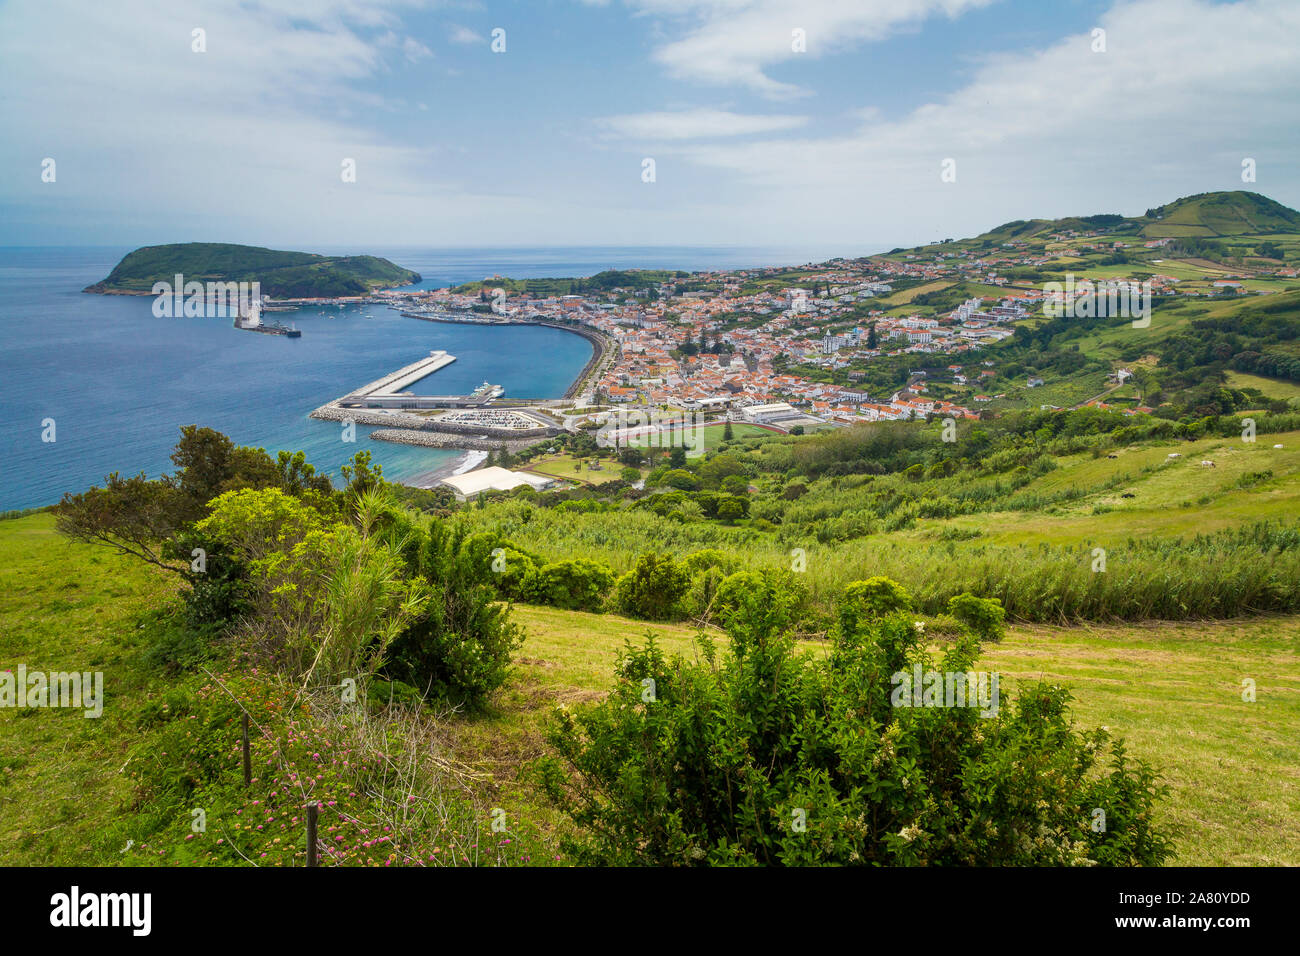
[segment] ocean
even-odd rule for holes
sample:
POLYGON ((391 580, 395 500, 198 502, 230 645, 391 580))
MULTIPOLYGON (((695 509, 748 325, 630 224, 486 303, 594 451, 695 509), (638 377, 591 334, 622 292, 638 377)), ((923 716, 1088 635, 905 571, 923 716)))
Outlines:
MULTIPOLYGON (((90 247, 0 248, 0 511, 42 506, 98 483, 110 472, 156 476, 171 469, 169 455, 183 425, 197 424, 219 429, 238 444, 305 452, 309 461, 338 481, 340 468, 357 450, 369 450, 391 481, 410 480, 451 463, 462 453, 370 441, 371 428, 357 426, 355 443, 343 442, 340 424, 308 419, 312 409, 440 348, 458 360, 412 388, 418 394, 466 393, 485 380, 505 387, 507 397, 560 398, 591 356, 591 345, 580 336, 552 328, 457 325, 410 319, 382 306, 315 307, 267 316, 303 330, 299 339, 237 331, 225 318, 155 318, 152 297, 88 295, 80 290, 106 276, 130 248, 90 247)), ((316 247, 319 253, 373 253, 422 274, 421 288, 436 288, 498 274, 517 278, 587 275, 609 268, 668 268, 692 270, 806 262, 809 258, 776 250, 681 248, 450 249, 316 247)))

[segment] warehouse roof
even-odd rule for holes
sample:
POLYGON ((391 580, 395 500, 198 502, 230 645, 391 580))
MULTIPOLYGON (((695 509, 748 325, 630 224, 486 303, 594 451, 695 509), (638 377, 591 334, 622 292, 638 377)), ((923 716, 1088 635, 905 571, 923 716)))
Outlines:
POLYGON ((492 490, 509 490, 526 485, 540 490, 548 487, 554 483, 553 479, 519 472, 497 466, 490 466, 442 479, 441 483, 452 488, 459 498, 473 497, 481 492, 492 490))

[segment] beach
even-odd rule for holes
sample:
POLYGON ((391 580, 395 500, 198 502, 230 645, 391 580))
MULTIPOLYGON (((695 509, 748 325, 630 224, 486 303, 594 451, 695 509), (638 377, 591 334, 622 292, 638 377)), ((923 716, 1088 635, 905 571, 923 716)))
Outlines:
POLYGON ((443 466, 398 483, 411 487, 429 489, 436 487, 439 482, 448 477, 465 473, 479 466, 489 456, 487 451, 466 451, 463 455, 443 466))

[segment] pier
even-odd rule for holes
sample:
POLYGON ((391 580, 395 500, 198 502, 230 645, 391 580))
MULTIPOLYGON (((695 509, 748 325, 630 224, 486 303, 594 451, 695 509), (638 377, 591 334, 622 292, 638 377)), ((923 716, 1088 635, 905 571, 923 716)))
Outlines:
POLYGON ((337 404, 344 407, 369 408, 421 408, 462 407, 482 403, 477 397, 452 396, 448 397, 415 396, 404 390, 455 361, 456 357, 442 350, 433 350, 428 356, 401 368, 339 399, 337 404))

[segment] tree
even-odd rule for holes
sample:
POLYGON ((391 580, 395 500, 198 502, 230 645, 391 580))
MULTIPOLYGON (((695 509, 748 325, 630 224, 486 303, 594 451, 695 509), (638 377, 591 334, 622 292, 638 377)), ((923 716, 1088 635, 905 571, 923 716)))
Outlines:
POLYGON ((734 433, 730 419, 727 419, 724 425, 723 434, 723 441, 730 441, 734 439, 734 433))
POLYGON ((742 504, 734 497, 729 497, 719 504, 717 513, 719 518, 727 524, 733 524, 738 519, 744 517, 744 509, 742 504))
POLYGON ((189 497, 172 483, 148 480, 143 473, 125 479, 115 472, 106 477, 104 487, 93 487, 80 494, 66 494, 55 508, 57 531, 75 540, 108 545, 121 554, 130 555, 180 575, 189 563, 167 561, 161 544, 176 534, 190 518, 189 497))
POLYGON ((379 464, 371 465, 371 455, 369 451, 360 451, 353 455, 350 465, 342 465, 341 470, 347 483, 346 492, 355 497, 373 489, 383 487, 382 468, 379 464))
POLYGON ((876 323, 872 322, 869 326, 868 331, 866 347, 871 350, 877 349, 876 323))
POLYGON ((180 471, 173 475, 150 481, 143 474, 124 479, 116 472, 106 477, 104 487, 93 487, 81 494, 66 494, 56 509, 58 531, 76 540, 105 544, 152 564, 184 575, 191 563, 188 554, 168 554, 167 542, 173 542, 182 529, 205 515, 210 501, 224 492, 244 488, 284 487, 288 493, 329 492, 329 479, 316 475, 301 454, 280 453, 279 460, 272 460, 262 448, 236 447, 227 436, 208 427, 185 426, 170 458, 180 471))

